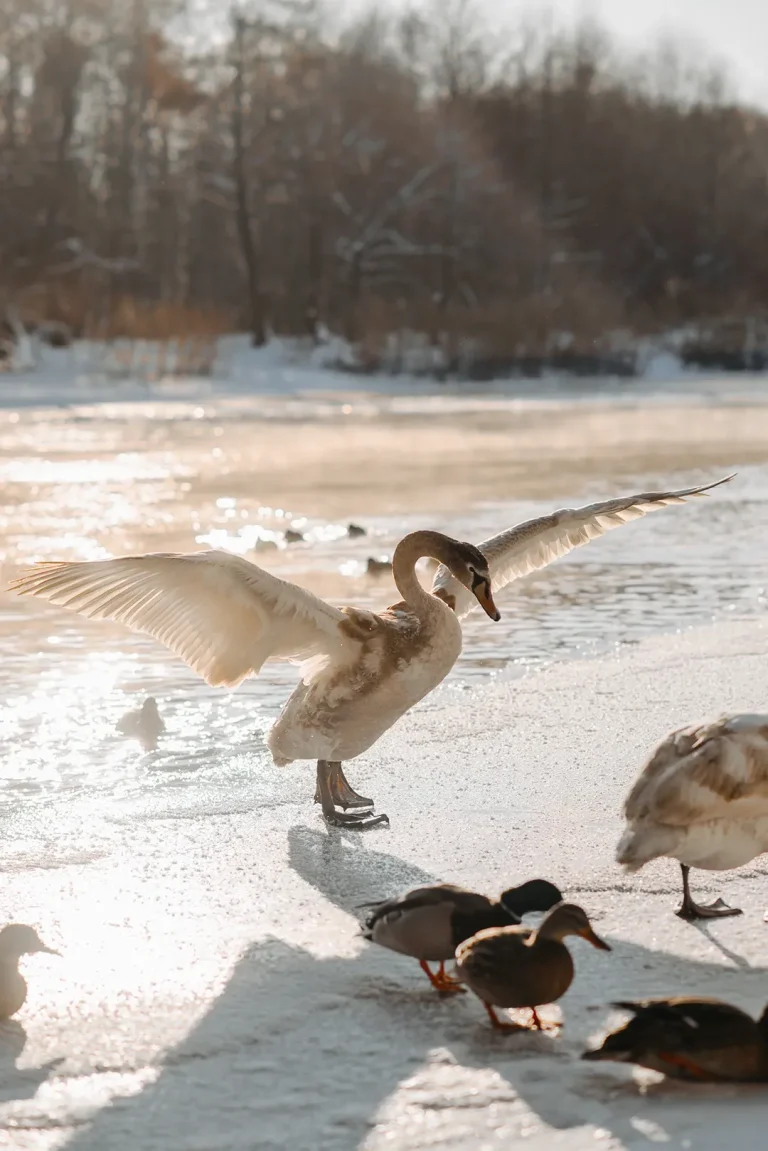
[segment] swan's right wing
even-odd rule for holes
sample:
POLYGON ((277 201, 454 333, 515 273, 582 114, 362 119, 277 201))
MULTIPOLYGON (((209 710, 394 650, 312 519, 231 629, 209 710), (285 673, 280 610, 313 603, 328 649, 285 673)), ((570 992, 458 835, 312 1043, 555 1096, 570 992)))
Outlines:
POLYGON ((91 562, 50 562, 34 565, 11 584, 11 590, 67 607, 89 617, 113 620, 148 634, 170 649, 211 685, 234 686, 272 657, 302 660, 322 655, 342 659, 346 650, 359 644, 347 615, 294 584, 282 580, 242 558, 221 550, 188 554, 152 554, 91 562))
MULTIPOLYGON (((661 508, 685 502, 729 481, 732 475, 708 485, 678 490, 641 493, 600 502, 574 509, 564 509, 522 523, 489 539, 478 545, 488 562, 494 596, 509 583, 531 572, 544 568, 556 559, 614 529, 661 508)), ((447 567, 441 565, 434 576, 432 593, 449 596, 455 604, 456 614, 461 618, 478 606, 478 600, 451 573, 447 567)))

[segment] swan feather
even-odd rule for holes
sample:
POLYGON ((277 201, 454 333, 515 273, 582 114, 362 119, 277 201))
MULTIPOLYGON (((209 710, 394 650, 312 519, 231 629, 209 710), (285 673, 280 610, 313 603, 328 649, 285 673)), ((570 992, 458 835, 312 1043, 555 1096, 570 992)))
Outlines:
POLYGON ((302 663, 305 680, 332 659, 342 661, 346 650, 359 651, 365 630, 357 620, 294 584, 282 580, 241 557, 221 550, 188 554, 158 553, 91 562, 48 562, 36 564, 10 586, 20 594, 38 596, 92 618, 111 619, 152 636, 176 654, 211 685, 234 687, 250 674, 257 673, 268 658, 282 658, 302 663))
MULTIPOLYGON (((479 549, 487 559, 492 581, 492 591, 494 596, 509 583, 539 569, 609 531, 643 517, 650 512, 697 497, 733 479, 729 476, 711 484, 674 491, 648 492, 595 503, 574 509, 564 509, 524 522, 490 538, 479 545, 479 549)), ((455 605, 456 613, 461 619, 478 606, 476 598, 454 577, 446 566, 441 565, 435 573, 431 591, 455 605)))

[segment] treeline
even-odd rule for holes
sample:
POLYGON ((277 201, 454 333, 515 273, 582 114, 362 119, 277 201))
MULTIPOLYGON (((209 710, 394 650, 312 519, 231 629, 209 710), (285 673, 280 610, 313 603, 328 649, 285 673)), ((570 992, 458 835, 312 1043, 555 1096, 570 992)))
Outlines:
POLYGON ((83 335, 155 335, 247 329, 258 344, 271 333, 340 332, 376 357, 390 333, 410 328, 452 349, 473 341, 495 355, 537 353, 548 347, 588 348, 617 330, 649 331, 703 316, 748 314, 768 301, 768 119, 737 104, 712 66, 666 44, 636 59, 622 56, 599 29, 587 24, 568 32, 522 21, 502 36, 485 29, 468 2, 445 0, 389 23, 374 14, 343 30, 331 29, 314 0, 263 0, 226 13, 166 0, 3 0, 0 27, 0 302, 30 316, 68 322, 83 335))

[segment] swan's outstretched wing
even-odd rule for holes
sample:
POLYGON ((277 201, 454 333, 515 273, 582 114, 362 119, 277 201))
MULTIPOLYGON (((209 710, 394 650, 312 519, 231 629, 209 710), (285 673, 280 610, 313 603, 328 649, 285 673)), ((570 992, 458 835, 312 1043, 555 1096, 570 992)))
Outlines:
POLYGON ((728 716, 714 723, 683 729, 670 735, 653 753, 627 798, 624 813, 629 824, 648 821, 669 826, 685 826, 726 818, 743 819, 768 817, 768 715, 745 715, 728 716))
POLYGON ((249 674, 257 672, 268 657, 307 659, 317 655, 340 656, 345 647, 355 643, 347 615, 301 588, 278 578, 242 558, 221 550, 188 554, 151 554, 91 562, 48 562, 35 565, 11 584, 11 591, 43 598, 54 604, 69 607, 89 617, 114 620, 151 635, 174 652, 211 685, 234 686, 249 674))
MULTIPOLYGON (((630 522, 660 508, 685 502, 688 498, 698 496, 733 479, 729 476, 712 484, 675 491, 642 493, 596 503, 575 509, 564 509, 520 524, 481 543, 478 548, 487 558, 492 580, 492 591, 494 596, 509 583, 531 572, 545 567, 556 559, 615 528, 630 522)), ((454 597, 456 614, 462 618, 478 605, 478 600, 443 566, 436 571, 432 586, 433 593, 440 593, 443 598, 454 597)))

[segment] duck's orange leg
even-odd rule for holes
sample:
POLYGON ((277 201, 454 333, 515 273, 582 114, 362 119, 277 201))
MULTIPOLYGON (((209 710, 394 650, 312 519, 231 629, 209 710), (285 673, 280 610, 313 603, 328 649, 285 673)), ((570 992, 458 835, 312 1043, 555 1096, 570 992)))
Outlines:
POLYGON ((464 993, 465 989, 459 981, 445 971, 445 962, 441 960, 440 964, 436 977, 440 984, 440 988, 443 992, 460 993, 464 993))
POLYGON ((685 1057, 674 1053, 664 1052, 659 1052, 661 1059, 672 1067, 675 1067, 686 1072, 692 1078, 705 1081, 711 1078, 710 1074, 702 1069, 691 1060, 685 1057))
POLYGON ((433 973, 426 961, 420 959, 419 964, 429 979, 434 989, 442 993, 449 992, 462 992, 465 990, 460 984, 445 973, 443 960, 440 962, 440 966, 437 973, 433 973))
POLYGON ((509 1021, 503 1021, 498 1018, 492 1005, 484 1001, 484 1005, 494 1029, 505 1032, 516 1032, 529 1030, 522 1025, 509 1021))

